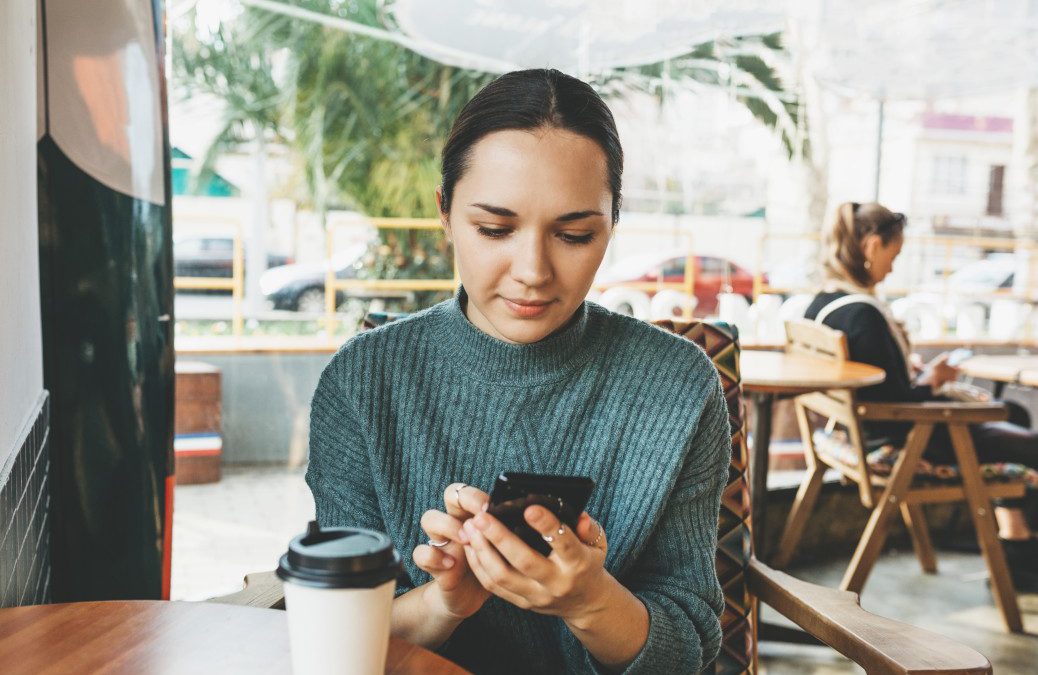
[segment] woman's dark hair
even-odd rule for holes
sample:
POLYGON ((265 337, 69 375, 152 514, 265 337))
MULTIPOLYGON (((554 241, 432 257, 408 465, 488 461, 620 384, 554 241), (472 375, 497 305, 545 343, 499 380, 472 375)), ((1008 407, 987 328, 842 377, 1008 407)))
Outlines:
POLYGON ((445 214, 450 211, 454 187, 467 168, 472 147, 484 136, 501 130, 530 130, 544 127, 562 129, 584 136, 597 143, 604 153, 607 161, 607 179, 612 195, 612 223, 617 223, 621 201, 621 177, 623 166, 623 154, 613 116, 604 102, 588 84, 554 69, 529 69, 505 74, 486 85, 464 106, 454 123, 443 149, 441 171, 441 211, 445 214))
POLYGON ((837 207, 833 220, 825 236, 826 255, 823 265, 827 277, 846 280, 865 287, 871 284, 863 247, 864 239, 870 235, 877 234, 885 247, 894 239, 902 234, 907 223, 904 214, 893 212, 877 202, 866 203, 846 202, 837 207))

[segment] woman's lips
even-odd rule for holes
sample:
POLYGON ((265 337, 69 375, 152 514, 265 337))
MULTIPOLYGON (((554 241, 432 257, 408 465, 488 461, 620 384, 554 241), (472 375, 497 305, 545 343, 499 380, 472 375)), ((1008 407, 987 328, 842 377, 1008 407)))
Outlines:
POLYGON ((535 318, 541 316, 548 311, 548 309, 552 302, 539 300, 535 301, 521 300, 511 300, 507 298, 503 298, 505 305, 512 313, 521 318, 535 318))

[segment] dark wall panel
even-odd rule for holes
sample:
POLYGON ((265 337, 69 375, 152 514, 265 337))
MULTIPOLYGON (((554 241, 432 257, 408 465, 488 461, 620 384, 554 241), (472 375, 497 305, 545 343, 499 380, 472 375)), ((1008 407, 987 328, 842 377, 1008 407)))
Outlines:
POLYGON ((171 221, 163 46, 162 0, 41 0, 42 49, 46 115, 44 132, 37 145, 44 386, 52 393, 51 459, 51 593, 55 601, 162 598, 168 594, 173 460, 173 366, 171 221))

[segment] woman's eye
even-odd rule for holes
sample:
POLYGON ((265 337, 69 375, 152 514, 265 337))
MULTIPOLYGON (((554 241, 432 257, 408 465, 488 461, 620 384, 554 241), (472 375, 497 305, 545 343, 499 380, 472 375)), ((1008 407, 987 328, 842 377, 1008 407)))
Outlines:
POLYGON ((489 238, 497 239, 505 236, 510 233, 510 229, 506 228, 491 228, 480 226, 476 229, 480 234, 489 238))
POLYGON ((559 236, 567 243, 574 244, 589 244, 594 238, 594 233, 590 233, 583 235, 576 235, 563 233, 559 236))

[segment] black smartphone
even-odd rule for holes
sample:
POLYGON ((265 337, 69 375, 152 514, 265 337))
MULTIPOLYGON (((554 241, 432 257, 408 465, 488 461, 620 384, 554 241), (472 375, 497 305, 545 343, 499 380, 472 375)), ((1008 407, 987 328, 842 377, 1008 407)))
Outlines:
POLYGON ((546 557, 551 551, 550 545, 542 539, 541 535, 527 524, 524 517, 525 508, 534 505, 543 506, 552 512, 572 530, 576 528, 580 515, 585 509, 595 484, 591 478, 578 476, 534 474, 505 471, 498 476, 490 496, 488 512, 499 520, 526 543, 546 557))

